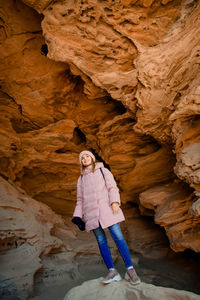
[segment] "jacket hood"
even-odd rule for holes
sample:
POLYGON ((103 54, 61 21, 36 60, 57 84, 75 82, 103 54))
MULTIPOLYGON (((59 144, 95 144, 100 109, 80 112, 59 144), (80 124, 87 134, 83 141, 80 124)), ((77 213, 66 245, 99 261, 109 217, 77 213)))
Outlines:
MULTIPOLYGON (((96 163, 95 164, 95 170, 102 168, 104 168, 104 164, 102 162, 98 162, 96 163)), ((84 174, 88 174, 88 173, 92 172, 92 166, 89 166, 85 168, 84 173, 84 174)))
POLYGON ((100 168, 104 168, 104 164, 102 162, 98 162, 96 163, 95 164, 95 170, 100 168))

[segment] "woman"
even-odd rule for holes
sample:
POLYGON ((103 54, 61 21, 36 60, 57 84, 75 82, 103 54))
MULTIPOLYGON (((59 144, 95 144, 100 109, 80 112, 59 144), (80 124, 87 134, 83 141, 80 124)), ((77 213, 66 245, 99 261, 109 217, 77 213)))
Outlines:
POLYGON ((120 222, 125 220, 123 213, 120 207, 120 195, 116 183, 112 174, 108 169, 104 167, 103 163, 95 163, 95 156, 89 151, 84 150, 79 155, 79 161, 81 165, 81 175, 78 180, 77 187, 77 201, 72 220, 75 224, 79 225, 79 229, 84 224, 82 219, 85 221, 86 231, 93 231, 99 246, 100 252, 108 269, 108 273, 102 282, 102 284, 107 284, 113 281, 120 281, 121 277, 115 268, 107 241, 104 229, 108 228, 112 237, 116 244, 125 264, 127 271, 124 277, 133 284, 139 284, 140 280, 133 267, 129 250, 122 234, 119 223, 120 222))

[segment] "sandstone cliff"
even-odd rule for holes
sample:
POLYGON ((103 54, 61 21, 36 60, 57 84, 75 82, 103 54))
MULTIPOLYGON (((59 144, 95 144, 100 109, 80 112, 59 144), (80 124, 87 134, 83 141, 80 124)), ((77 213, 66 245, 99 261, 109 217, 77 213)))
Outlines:
MULTIPOLYGON (((56 2, 52 4, 47 1, 24 1, 44 15, 41 28, 41 16, 20 2, 9 1, 1 1, 1 40, 1 106, 3 114, 1 121, 1 173, 26 190, 34 198, 46 203, 59 213, 70 214, 73 209, 76 191, 76 182, 79 171, 77 153, 84 148, 91 148, 109 165, 117 180, 121 191, 122 202, 139 202, 143 205, 138 195, 150 188, 167 183, 173 184, 176 175, 190 186, 190 201, 185 201, 185 211, 193 215, 186 217, 193 220, 191 226, 198 236, 199 195, 200 129, 199 118, 199 78, 198 74, 199 58, 199 3, 186 1, 143 1, 137 4, 133 1, 97 2, 77 2, 76 5, 68 1, 56 2)), ((199 238, 193 242, 186 242, 189 247, 199 252, 199 238)), ((174 243, 172 248, 176 251, 186 248, 174 243)), ((181 226, 180 235, 187 229, 181 226)), ((177 184, 176 188, 182 190, 182 184, 177 184)), ((170 242, 174 239, 170 233, 170 242)), ((177 201, 182 201, 178 196, 177 201)))
MULTIPOLYGON (((177 252, 191 249, 196 252, 200 252, 200 121, 200 80, 199 75, 200 5, 198 1, 186 0, 162 0, 70 1, 0 0, 0 105, 1 111, 0 142, 0 167, 3 178, 26 191, 28 195, 52 208, 56 213, 70 216, 73 210, 76 198, 76 182, 79 175, 78 154, 82 149, 90 149, 109 166, 117 181, 121 194, 123 204, 135 203, 139 208, 141 216, 153 216, 155 223, 164 228, 172 249, 177 252)), ((16 224, 20 224, 19 218, 11 208, 9 214, 16 224)), ((8 222, 3 232, 4 238, 10 240, 8 222)), ((39 266, 39 251, 36 256, 37 266, 33 268, 31 277, 39 266)), ((31 205, 25 201, 22 211, 28 211, 31 205)), ((18 236, 14 229, 12 243, 18 242, 18 236)), ((45 205, 44 216, 49 212, 45 205)), ((4 209, 4 203, 0 206, 4 209)))

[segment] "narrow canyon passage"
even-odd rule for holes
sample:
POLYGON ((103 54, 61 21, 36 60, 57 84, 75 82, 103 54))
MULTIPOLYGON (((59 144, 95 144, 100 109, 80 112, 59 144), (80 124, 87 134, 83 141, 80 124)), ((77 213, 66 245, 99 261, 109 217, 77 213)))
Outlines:
MULTIPOLYGON (((0 0, 0 173, 1 177, 0 200, 0 298, 5 299, 62 299, 70 289, 90 280, 105 276, 106 270, 92 234, 79 231, 71 221, 76 201, 76 186, 80 171, 78 156, 82 150, 87 149, 112 172, 119 188, 122 206, 126 219, 121 225, 137 270, 143 282, 148 284, 193 292, 198 299, 200 292, 200 217, 200 86, 199 69, 200 5, 198 1, 186 0, 94 1, 0 0)), ((112 241, 109 237, 112 253, 119 271, 125 273, 122 261, 112 241)))

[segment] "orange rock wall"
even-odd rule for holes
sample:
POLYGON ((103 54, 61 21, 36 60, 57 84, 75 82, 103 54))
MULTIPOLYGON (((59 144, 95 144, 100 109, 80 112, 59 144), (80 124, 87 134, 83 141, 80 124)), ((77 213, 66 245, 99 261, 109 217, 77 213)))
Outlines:
MULTIPOLYGON (((200 34, 199 3, 195 1, 96 1, 58 1, 54 3, 50 1, 6 1, 0 0, 1 29, 0 62, 0 104, 2 112, 0 132, 1 143, 0 150, 0 164, 2 176, 24 189, 32 197, 47 204, 60 214, 72 214, 76 196, 76 183, 79 173, 78 152, 86 148, 91 149, 108 164, 118 183, 123 203, 132 202, 138 203, 142 214, 155 215, 155 222, 165 228, 172 247, 176 252, 189 248, 200 252, 199 229, 199 202, 200 184, 199 163, 200 159, 199 86, 199 38, 200 34), (166 197, 158 216, 158 206, 148 209, 152 202, 151 188, 165 192, 165 184, 175 185, 180 194, 174 193, 174 189, 168 189, 169 197, 166 197), (185 219, 174 226, 175 217, 167 214, 169 198, 184 206, 185 219), (181 182, 185 183, 187 192, 183 195, 181 182), (143 202, 143 192, 146 198, 143 202), (185 226, 188 221, 190 226, 185 226)), ((156 201, 160 201, 160 193, 154 193, 156 201)))

